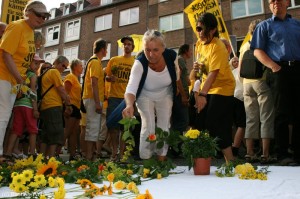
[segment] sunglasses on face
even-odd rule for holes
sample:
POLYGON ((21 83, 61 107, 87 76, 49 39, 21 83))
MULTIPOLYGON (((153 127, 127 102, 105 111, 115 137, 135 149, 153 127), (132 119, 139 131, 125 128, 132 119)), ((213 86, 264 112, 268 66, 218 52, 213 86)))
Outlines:
POLYGON ((64 64, 62 64, 62 67, 65 69, 67 69, 67 66, 64 64))
POLYGON ((200 32, 204 29, 202 27, 198 26, 197 25, 196 30, 198 32, 200 32))
POLYGON ((48 19, 48 17, 44 15, 33 10, 31 10, 38 18, 42 18, 44 20, 48 19))

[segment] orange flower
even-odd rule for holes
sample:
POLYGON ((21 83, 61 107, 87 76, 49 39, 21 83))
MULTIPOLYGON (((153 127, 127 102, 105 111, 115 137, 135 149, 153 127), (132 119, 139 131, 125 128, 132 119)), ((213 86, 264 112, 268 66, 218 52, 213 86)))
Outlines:
POLYGON ((88 170, 90 168, 86 165, 82 165, 76 169, 78 170, 76 171, 80 172, 84 170, 88 170))
POLYGON ((156 135, 154 134, 150 134, 148 137, 149 141, 154 142, 152 141, 156 141, 156 135))
POLYGON ((51 176, 55 176, 57 173, 57 167, 58 167, 57 163, 53 162, 48 162, 48 164, 43 166, 37 170, 36 176, 37 175, 43 175, 48 177, 51 176))
POLYGON ((113 182, 114 178, 115 177, 113 173, 110 173, 107 177, 107 179, 109 182, 113 182))

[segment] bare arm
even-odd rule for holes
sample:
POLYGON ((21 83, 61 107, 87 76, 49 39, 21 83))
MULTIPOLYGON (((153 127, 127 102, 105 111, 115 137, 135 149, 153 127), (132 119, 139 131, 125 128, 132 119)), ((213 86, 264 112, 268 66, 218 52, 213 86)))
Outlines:
POLYGON ((95 104, 96 109, 95 111, 99 114, 103 113, 102 112, 102 106, 101 108, 99 97, 98 82, 99 81, 98 78, 94 77, 91 77, 92 88, 93 96, 95 104))
MULTIPOLYGON (((37 100, 31 100, 33 109, 33 114, 34 118, 39 118, 39 114, 38 109, 37 100)), ((31 77, 30 80, 30 88, 32 92, 36 94, 36 83, 37 79, 36 75, 35 75, 31 77)))
POLYGON ((10 54, 5 51, 3 51, 3 56, 4 62, 9 71, 13 76, 16 80, 18 84, 22 84, 24 81, 24 80, 21 75, 17 69, 17 67, 13 59, 11 54, 10 54))
POLYGON ((68 95, 71 91, 72 87, 72 85, 70 81, 66 81, 65 83, 64 81, 64 87, 68 95))
MULTIPOLYGON (((200 93, 206 95, 207 95, 207 94, 215 80, 219 72, 219 70, 215 70, 209 73, 207 78, 200 93)), ((196 103, 198 112, 199 112, 206 106, 207 102, 207 101, 206 97, 202 96, 200 96, 195 99, 197 99, 196 103)))
POLYGON ((136 99, 135 95, 134 95, 130 93, 126 93, 124 96, 125 101, 126 105, 126 108, 123 110, 122 115, 123 113, 123 117, 128 117, 130 118, 134 116, 134 103, 136 99))
POLYGON ((63 86, 58 86, 60 87, 56 87, 57 90, 59 94, 63 100, 66 106, 69 106, 70 104, 70 99, 66 91, 63 86))
POLYGON ((255 49, 254 52, 254 56, 264 65, 272 70, 272 72, 276 72, 280 70, 281 68, 278 64, 273 61, 263 50, 259 49, 255 49))
POLYGON ((185 91, 184 90, 181 79, 180 79, 176 81, 177 87, 178 90, 181 96, 182 102, 182 103, 184 106, 188 106, 188 98, 185 91))

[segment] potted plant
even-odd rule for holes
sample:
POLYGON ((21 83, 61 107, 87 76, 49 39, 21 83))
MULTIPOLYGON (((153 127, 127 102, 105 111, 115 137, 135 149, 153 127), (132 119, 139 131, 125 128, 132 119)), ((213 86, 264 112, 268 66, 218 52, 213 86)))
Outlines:
POLYGON ((212 156, 213 158, 216 154, 216 150, 218 149, 217 144, 217 138, 212 138, 207 130, 199 132, 201 131, 195 129, 191 129, 184 135, 180 137, 183 141, 182 148, 182 152, 184 157, 187 161, 190 170, 193 166, 195 175, 202 175, 209 174, 210 172, 210 162, 212 156), (206 166, 206 170, 202 172, 202 171, 197 170, 199 169, 203 166, 204 162, 209 165, 206 166))

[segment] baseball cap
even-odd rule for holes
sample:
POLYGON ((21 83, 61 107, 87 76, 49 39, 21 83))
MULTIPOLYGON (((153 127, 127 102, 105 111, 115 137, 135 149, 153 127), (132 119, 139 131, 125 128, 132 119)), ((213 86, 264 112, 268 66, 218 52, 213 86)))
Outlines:
POLYGON ((125 40, 127 40, 131 41, 134 46, 134 41, 132 37, 130 36, 125 36, 121 38, 121 42, 124 43, 125 40))
POLYGON ((38 13, 47 14, 45 15, 51 16, 51 14, 47 11, 46 7, 42 2, 38 1, 32 1, 28 3, 25 8, 25 11, 32 10, 33 10, 38 13))
POLYGON ((36 61, 40 61, 42 63, 46 62, 41 58, 40 58, 38 54, 35 54, 34 58, 32 59, 36 61))

